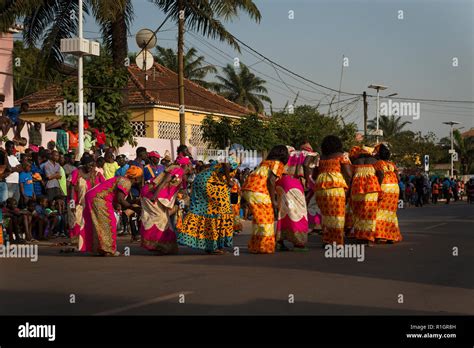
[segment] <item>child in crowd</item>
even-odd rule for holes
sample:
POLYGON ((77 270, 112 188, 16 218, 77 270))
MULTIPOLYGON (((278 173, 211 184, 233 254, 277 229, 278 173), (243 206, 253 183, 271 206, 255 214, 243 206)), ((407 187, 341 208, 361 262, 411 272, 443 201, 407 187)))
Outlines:
POLYGON ((96 163, 96 172, 102 174, 100 175, 104 175, 104 169, 105 161, 104 157, 98 157, 96 163))
POLYGON ((36 200, 34 189, 33 178, 33 174, 31 170, 31 163, 24 161, 22 165, 23 171, 19 173, 19 179, 21 199, 21 207, 26 207, 29 200, 36 200))
POLYGON ((17 202, 14 198, 10 198, 6 200, 6 205, 3 209, 4 226, 7 230, 9 237, 9 242, 12 243, 23 244, 27 241, 21 238, 22 224, 24 227, 23 217, 24 215, 17 206, 17 202))
POLYGON ((105 162, 103 166, 104 176, 107 180, 114 177, 116 172, 120 167, 118 163, 115 160, 113 153, 111 151, 107 151, 105 155, 105 162))
POLYGON ((46 212, 46 208, 48 208, 48 200, 45 196, 40 198, 38 198, 36 207, 35 208, 35 222, 34 226, 39 228, 37 230, 37 235, 39 240, 44 240, 48 239, 50 228, 50 223, 48 216, 46 212))

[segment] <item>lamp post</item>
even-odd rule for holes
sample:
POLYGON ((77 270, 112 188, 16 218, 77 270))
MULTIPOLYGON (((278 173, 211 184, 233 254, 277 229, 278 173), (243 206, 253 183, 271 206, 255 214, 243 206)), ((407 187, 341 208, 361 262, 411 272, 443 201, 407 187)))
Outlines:
POLYGON ((449 151, 449 152, 451 156, 451 166, 450 168, 451 178, 454 178, 454 155, 455 151, 454 151, 453 132, 453 126, 457 124, 460 124, 460 122, 452 121, 448 121, 450 122, 443 122, 443 124, 450 125, 450 132, 451 148, 449 151))
POLYGON ((380 110, 379 101, 380 96, 379 93, 380 90, 384 90, 388 88, 387 86, 380 85, 376 84, 372 84, 367 87, 369 88, 376 89, 377 91, 377 96, 376 115, 376 139, 377 145, 379 142, 379 137, 380 133, 379 126, 379 114, 380 110))
POLYGON ((80 158, 84 152, 84 113, 83 98, 84 100, 83 91, 83 55, 94 56, 100 56, 100 46, 98 42, 88 40, 83 38, 83 0, 78 0, 78 38, 73 38, 61 39, 60 44, 60 51, 63 53, 69 53, 78 56, 78 124, 78 153, 76 154, 76 158, 80 158))

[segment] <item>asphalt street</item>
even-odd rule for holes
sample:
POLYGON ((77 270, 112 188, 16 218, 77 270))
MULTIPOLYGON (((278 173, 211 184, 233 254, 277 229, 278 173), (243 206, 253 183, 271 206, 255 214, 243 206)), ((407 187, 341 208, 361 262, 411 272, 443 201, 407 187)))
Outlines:
POLYGON ((354 258, 326 258, 319 235, 309 236, 309 252, 278 252, 272 255, 254 255, 247 252, 250 224, 245 221, 245 231, 234 239, 234 245, 240 249, 237 257, 232 251, 222 256, 209 255, 181 246, 179 256, 157 256, 124 237, 119 238, 119 251, 129 246, 131 255, 114 258, 103 258, 72 253, 68 254, 60 253, 61 246, 42 244, 39 248, 39 258, 36 263, 26 259, 0 259, 0 315, 218 315, 242 314, 303 315, 390 315, 413 314, 448 315, 453 314, 474 315, 474 206, 461 202, 455 204, 403 209, 398 212, 404 241, 395 245, 378 245, 365 249, 364 262, 359 262, 354 258))

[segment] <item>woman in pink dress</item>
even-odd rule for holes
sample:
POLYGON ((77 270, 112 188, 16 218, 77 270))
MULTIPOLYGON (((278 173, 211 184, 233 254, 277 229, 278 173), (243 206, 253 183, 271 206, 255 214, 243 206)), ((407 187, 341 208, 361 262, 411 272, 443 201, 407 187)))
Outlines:
POLYGON ((173 230, 170 223, 170 212, 174 208, 177 195, 182 185, 184 177, 190 172, 190 160, 179 160, 180 163, 187 163, 183 165, 172 165, 170 166, 142 188, 141 195, 141 200, 142 212, 140 221, 141 246, 146 249, 152 251, 156 251, 160 254, 174 254, 178 252, 178 248, 176 234, 173 230))
POLYGON ((131 204, 125 200, 133 184, 138 184, 142 182, 143 170, 136 166, 131 166, 127 171, 124 177, 118 176, 105 181, 92 189, 86 193, 86 207, 84 215, 85 223, 84 233, 83 237, 84 243, 81 251, 89 252, 93 252, 103 256, 119 256, 120 254, 117 250, 116 240, 117 230, 117 222, 114 210, 114 204, 119 203, 123 209, 131 209, 139 213, 140 209, 139 205, 131 204))
POLYGON ((69 187, 68 191, 70 194, 69 199, 68 210, 69 224, 70 228, 69 232, 72 244, 78 245, 78 250, 82 250, 84 243, 83 237, 85 224, 84 219, 85 198, 87 191, 106 180, 101 174, 96 174, 95 167, 95 163, 92 156, 83 156, 80 167, 72 172, 68 180, 69 182, 69 187))
POLYGON ((308 229, 307 208, 303 186, 300 180, 290 175, 283 175, 276 183, 276 191, 278 195, 278 209, 277 236, 278 250, 289 250, 284 244, 284 239, 294 244, 294 251, 307 251, 306 245, 308 236, 308 229))

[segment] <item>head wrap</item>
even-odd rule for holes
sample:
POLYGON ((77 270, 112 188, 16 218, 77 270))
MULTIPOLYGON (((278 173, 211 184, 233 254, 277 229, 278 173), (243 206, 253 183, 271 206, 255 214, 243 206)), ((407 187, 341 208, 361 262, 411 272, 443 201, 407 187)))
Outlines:
POLYGON ((161 158, 160 154, 156 151, 152 151, 148 153, 148 157, 153 157, 158 159, 161 158))
POLYGON ((374 151, 374 148, 365 146, 359 147, 361 146, 355 146, 350 150, 349 157, 353 158, 357 158, 363 155, 373 155, 374 151))
POLYGON ((183 166, 191 164, 191 160, 188 157, 184 156, 178 156, 176 160, 176 163, 181 166, 183 166))
POLYGON ((133 179, 141 177, 143 175, 143 171, 140 167, 131 165, 129 168, 126 172, 125 176, 128 178, 133 179))

